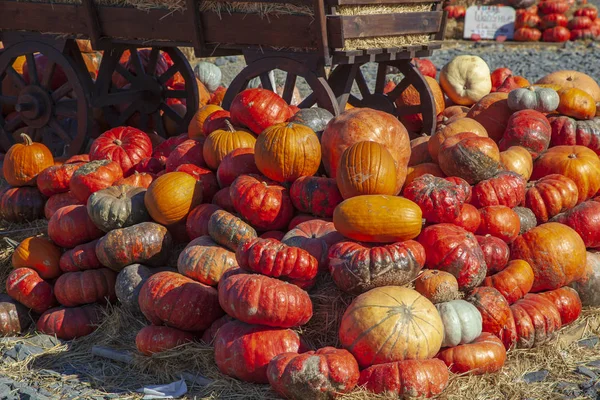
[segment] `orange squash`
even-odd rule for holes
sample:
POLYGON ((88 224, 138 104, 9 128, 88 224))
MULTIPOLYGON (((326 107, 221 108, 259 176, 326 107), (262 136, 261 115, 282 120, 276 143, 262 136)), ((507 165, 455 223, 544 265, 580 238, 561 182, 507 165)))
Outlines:
POLYGON ((565 88, 558 91, 560 101, 557 110, 560 113, 581 120, 585 120, 594 118, 596 114, 596 104, 592 96, 580 88, 565 88))
POLYGON ((5 155, 3 163, 3 171, 4 177, 8 184, 15 187, 26 186, 36 186, 36 176, 45 169, 54 165, 54 159, 49 149, 41 143, 33 142, 27 134, 23 133, 21 135, 22 143, 18 143, 12 146, 5 155))
POLYGON ((428 142, 428 148, 432 159, 436 162, 438 161, 439 150, 444 141, 449 138, 464 132, 471 132, 481 137, 489 137, 484 126, 475 120, 470 118, 461 118, 447 124, 440 124, 434 134, 428 142))
MULTIPOLYGON (((426 82, 430 89, 434 99, 436 116, 443 112, 445 105, 444 95, 440 86, 434 78, 428 76, 424 76, 426 82)), ((411 85, 397 98, 395 102, 398 107, 409 106, 416 106, 421 104, 420 93, 411 85)), ((407 129, 413 132, 417 132, 421 130, 423 125, 423 115, 419 112, 418 114, 404 115, 400 117, 400 119, 407 129)))
POLYGON ((210 104, 198 109, 191 120, 188 126, 188 137, 191 139, 198 140, 201 136, 205 136, 203 132, 203 128, 204 122, 206 118, 216 111, 224 110, 219 106, 210 104))
POLYGON ((522 146, 512 146, 500 153, 500 160, 506 169, 522 176, 527 182, 531 176, 533 169, 533 161, 530 152, 522 146))
POLYGON ((418 205, 411 201, 402 197, 379 195, 363 195, 346 199, 336 207, 333 214, 333 220, 336 230, 343 235, 351 239, 368 242, 391 243, 412 239, 420 234, 422 226, 422 212, 418 205))
POLYGON ((444 328, 441 318, 434 305, 428 300, 417 292, 408 288, 393 286, 386 286, 373 289, 355 298, 344 314, 339 330, 339 337, 341 344, 353 354, 362 368, 372 365, 408 359, 428 359, 436 355, 442 344, 444 328))
POLYGON ((168 226, 185 220, 189 212, 202 201, 202 184, 190 175, 184 172, 171 172, 163 175, 153 181, 147 190, 144 199, 145 205, 151 217, 157 222, 163 225, 168 226))
POLYGON ((382 145, 376 142, 368 141, 362 141, 351 146, 343 152, 337 172, 336 181, 341 194, 344 199, 356 196, 373 194, 394 195, 396 186, 396 168, 394 160, 389 151, 382 145))
POLYGON ((12 256, 12 264, 14 268, 27 267, 36 270, 42 279, 54 279, 62 273, 59 267, 59 262, 61 255, 60 249, 50 240, 42 237, 30 237, 23 240, 15 249, 12 256))
POLYGON ((233 150, 240 148, 253 148, 255 145, 256 139, 254 135, 244 130, 236 130, 227 120, 226 122, 227 128, 222 130, 220 129, 212 132, 206 139, 203 146, 203 157, 205 162, 211 169, 216 170, 224 157, 233 150))
POLYGON ((321 147, 318 137, 312 129, 305 125, 294 123, 281 123, 265 129, 259 136, 254 146, 256 167, 267 177, 278 182, 292 182, 302 176, 313 176, 317 171, 321 162, 321 147))

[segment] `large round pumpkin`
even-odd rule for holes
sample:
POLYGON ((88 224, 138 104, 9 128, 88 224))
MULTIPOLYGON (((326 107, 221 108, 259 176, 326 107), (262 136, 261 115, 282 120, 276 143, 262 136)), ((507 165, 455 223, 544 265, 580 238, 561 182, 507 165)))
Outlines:
POLYGON ((68 248, 72 248, 78 245, 89 242, 100 237, 105 233, 99 230, 90 218, 85 205, 71 205, 59 209, 48 222, 48 235, 53 242, 62 247, 68 248))
POLYGON ((54 165, 54 159, 49 149, 44 144, 32 142, 31 138, 26 134, 22 132, 21 137, 23 143, 18 143, 12 146, 5 155, 3 163, 3 172, 5 180, 12 186, 36 186, 36 176, 45 169, 54 165))
POLYGON ((456 57, 443 67, 440 73, 440 83, 442 88, 448 97, 456 104, 469 106, 480 100, 481 98, 490 93, 492 86, 489 67, 484 60, 477 56, 467 55, 461 55, 456 57))
POLYGON ((206 163, 211 169, 216 170, 225 156, 232 151, 239 148, 247 148, 255 146, 256 138, 250 133, 244 130, 236 130, 231 124, 227 123, 227 128, 214 131, 209 135, 204 142, 203 149, 203 157, 206 163))
POLYGON ((499 143, 499 148, 504 151, 511 146, 521 146, 526 148, 534 159, 549 146, 552 130, 547 118, 541 112, 533 110, 522 110, 514 113, 509 119, 507 123, 507 127, 502 138, 499 143))
POLYGON ((536 292, 555 289, 559 288, 581 278, 585 274, 586 256, 586 249, 583 241, 576 231, 565 225, 554 222, 550 222, 541 225, 518 237, 513 243, 511 249, 511 258, 526 260, 533 269, 535 277, 531 291, 536 292))
POLYGON ((392 286, 387 286, 374 289, 355 298, 346 311, 342 319, 339 331, 339 338, 342 346, 350 351, 356 358, 359 364, 363 368, 376 364, 409 359, 427 359, 432 357, 439 351, 443 338, 444 327, 441 319, 434 305, 416 291, 402 287, 392 286))
POLYGON ((293 114, 288 105, 277 93, 265 89, 255 88, 253 89, 247 89, 237 94, 232 103, 230 109, 232 123, 249 127, 256 135, 261 133, 270 126, 287 121, 293 114))
POLYGON ((362 141, 375 141, 385 146, 395 160, 397 172, 396 193, 400 192, 406 177, 408 161, 410 157, 410 141, 405 127, 393 116, 387 113, 367 108, 358 108, 347 111, 330 121, 323 133, 321 140, 323 163, 329 177, 336 177, 338 168, 342 154, 346 149, 355 143, 362 141))
POLYGON ((254 146, 256 165, 263 175, 278 182, 292 182, 302 176, 313 176, 317 171, 321 162, 321 147, 318 138, 313 130, 307 126, 296 123, 282 123, 270 127, 260 134, 254 146))
POLYGON ((391 243, 415 238, 421 232, 422 222, 422 212, 418 205, 406 198, 381 195, 364 195, 350 198, 339 204, 334 211, 333 220, 335 228, 343 235, 351 239, 369 242, 391 243))
POLYGON ((467 114, 467 117, 475 120, 483 126, 490 137, 495 141, 499 141, 502 137, 506 129, 509 119, 513 112, 508 105, 508 94, 503 92, 494 92, 484 97, 474 105, 467 114))
POLYGON ((578 204, 594 196, 600 188, 600 159, 595 152, 585 146, 557 146, 549 149, 540 156, 534 163, 534 168, 531 179, 535 180, 551 174, 561 174, 574 181, 578 189, 579 195, 578 204))
POLYGON ((152 143, 147 134, 140 130, 132 127, 119 127, 106 131, 93 141, 90 151, 90 160, 101 160, 106 159, 116 161, 121 167, 125 176, 132 174, 137 164, 143 159, 152 155, 152 143))
POLYGON ((202 201, 202 196, 201 183, 188 174, 183 172, 171 172, 163 175, 154 181, 147 190, 144 199, 146 207, 151 217, 157 222, 166 226, 177 223, 185 219, 190 211, 202 201))
MULTIPOLYGON (((440 86, 434 77, 424 76, 425 81, 429 87, 434 99, 435 105, 435 114, 436 116, 443 112, 445 105, 444 95, 440 86)), ((417 106, 421 105, 421 96, 418 90, 412 85, 405 89, 396 100, 395 102, 398 107, 409 106, 417 106)), ((420 112, 416 114, 404 115, 399 118, 409 131, 416 132, 421 131, 423 124, 423 116, 420 112)))
POLYGON ((536 84, 550 84, 557 85, 563 88, 578 88, 584 90, 593 97, 596 102, 600 102, 600 87, 593 78, 581 72, 570 70, 561 70, 549 74, 537 81, 536 84))

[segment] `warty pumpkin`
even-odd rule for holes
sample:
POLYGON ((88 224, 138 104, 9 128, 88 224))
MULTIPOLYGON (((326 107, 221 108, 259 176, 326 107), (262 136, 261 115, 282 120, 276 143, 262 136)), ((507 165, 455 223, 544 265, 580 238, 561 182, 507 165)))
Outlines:
POLYGON ((210 216, 208 224, 208 233, 215 242, 233 251, 237 250, 238 245, 247 239, 251 239, 257 237, 256 231, 249 225, 237 217, 224 210, 217 210, 210 216))
POLYGON ((533 159, 537 158, 539 154, 548 148, 550 141, 552 129, 549 122, 545 115, 538 111, 525 109, 525 110, 518 111, 511 115, 507 123, 506 129, 499 143, 500 150, 505 150, 511 146, 521 146, 526 148, 530 153, 533 159))
POLYGON ((474 375, 478 375, 495 372, 499 370, 504 366, 506 359, 506 350, 501 341, 495 336, 489 333, 484 332, 473 342, 469 344, 464 344, 442 350, 436 357, 444 362, 451 372, 458 374, 469 373, 474 375))
POLYGON ((254 147, 257 139, 250 133, 244 130, 237 130, 230 124, 226 122, 227 127, 221 130, 217 130, 210 133, 204 142, 203 147, 203 157, 209 168, 216 171, 225 156, 232 151, 239 148, 243 148, 254 147))
POLYGON ((437 128, 435 132, 427 143, 429 153, 434 162, 438 162, 439 152, 441 146, 445 140, 464 132, 471 132, 481 137, 488 137, 485 127, 474 119, 464 117, 448 123, 443 123, 437 126, 437 128))
POLYGON ((405 182, 405 186, 406 186, 419 177, 426 174, 430 174, 437 177, 444 177, 446 176, 440 168, 438 164, 432 163, 425 163, 412 166, 407 167, 407 174, 405 182))
POLYGON ((549 119, 552 129, 551 146, 568 145, 579 145, 587 147, 594 151, 596 154, 600 154, 600 118, 596 117, 595 119, 582 121, 573 119, 566 116, 549 117, 549 119))
POLYGON ((18 268, 25 267, 33 269, 39 274, 42 279, 54 279, 62 273, 59 267, 59 262, 61 255, 60 249, 49 239, 42 237, 29 237, 18 243, 11 240, 16 246, 11 258, 13 268, 18 268))
POLYGON ((23 143, 18 143, 11 146, 8 150, 4 158, 3 165, 3 172, 4 178, 10 186, 18 187, 25 186, 35 186, 37 175, 45 169, 54 165, 54 160, 51 152, 44 144, 33 142, 27 134, 21 132, 20 137, 23 143))
POLYGON ((570 227, 576 231, 583 240, 586 248, 596 248, 600 247, 600 202, 594 201, 586 201, 569 210, 554 217, 551 221, 561 223, 570 227))
POLYGON ((459 292, 458 283, 454 275, 447 272, 433 269, 426 269, 421 272, 414 281, 415 290, 435 304, 449 301, 457 299, 459 296, 459 292))
POLYGON ((461 187, 445 179, 426 174, 414 180, 403 189, 403 196, 414 202, 420 207, 423 216, 428 222, 432 223, 451 222, 458 217, 466 200, 467 194, 461 187))
POLYGON ((45 169, 39 173, 36 180, 37 186, 41 193, 48 197, 60 193, 68 192, 70 190, 69 186, 71 178, 75 172, 83 163, 75 163, 73 164, 63 164, 58 166, 54 165, 45 169))
POLYGON ((479 245, 483 253, 487 268, 487 276, 495 274, 503 270, 506 266, 509 260, 510 254, 510 249, 507 243, 503 240, 497 237, 488 234, 484 236, 477 235, 476 237, 479 245))
POLYGON ((365 195, 353 197, 342 202, 334 209, 333 222, 336 230, 348 238, 361 241, 370 242, 392 243, 415 238, 421 232, 422 222, 422 212, 418 205, 407 199, 400 197, 377 195, 365 195))
POLYGON ((152 183, 146 192, 144 199, 145 205, 152 219, 161 224, 167 226, 177 223, 185 219, 191 210, 202 202, 202 184, 188 174, 181 172, 171 172, 161 176, 152 183))
POLYGON ((513 172, 500 172, 495 176, 479 182, 473 187, 471 204, 479 208, 490 206, 506 206, 512 208, 522 203, 525 196, 526 181, 519 175, 513 172))
POLYGON ((520 235, 534 228, 537 224, 536 216, 531 209, 524 207, 514 207, 512 211, 515 211, 519 217, 520 221, 520 235))
POLYGON ((116 300, 115 287, 116 273, 108 268, 95 269, 75 272, 69 272, 62 275, 57 279, 54 287, 54 291, 57 301, 64 306, 71 307, 86 304, 111 302, 116 300))
POLYGON ((336 184, 336 180, 332 178, 312 176, 303 176, 294 181, 290 189, 290 197, 295 208, 301 212, 311 214, 320 217, 332 217, 335 207, 344 200, 336 184))
POLYGON ((497 337, 504 344, 504 348, 508 349, 513 346, 517 338, 515 321, 508 302, 496 288, 482 286, 474 289, 466 299, 466 300, 474 305, 481 313, 483 323, 481 331, 490 333, 497 337))
POLYGON ((69 185, 71 194, 81 202, 86 204, 89 197, 93 193, 111 186, 117 181, 123 178, 123 172, 120 166, 117 162, 108 160, 95 160, 81 166, 76 170, 71 179, 69 185))
POLYGON ((180 254, 177 263, 177 269, 181 274, 201 283, 211 286, 217 286, 222 277, 230 270, 239 267, 234 253, 224 248, 215 243, 209 236, 200 236, 190 242, 180 254))

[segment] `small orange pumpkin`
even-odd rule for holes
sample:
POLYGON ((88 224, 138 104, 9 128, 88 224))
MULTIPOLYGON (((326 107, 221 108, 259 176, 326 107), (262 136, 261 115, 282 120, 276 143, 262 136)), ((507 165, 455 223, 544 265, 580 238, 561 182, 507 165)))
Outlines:
POLYGON ((530 152, 522 146, 512 146, 500 153, 500 160, 506 169, 522 176, 527 182, 531 176, 533 169, 533 161, 530 152))
POLYGON ((52 279, 58 277, 61 273, 59 266, 59 262, 61 255, 60 249, 50 240, 42 237, 30 237, 23 240, 15 249, 12 256, 12 264, 15 269, 25 267, 33 269, 44 279, 52 279))
POLYGON ((188 137, 191 139, 198 140, 200 137, 205 136, 203 132, 203 128, 204 122, 208 116, 209 116, 216 111, 224 110, 220 106, 211 104, 205 106, 198 109, 191 120, 188 127, 188 137))
POLYGON ((565 88, 558 91, 560 101, 557 110, 559 113, 578 119, 585 120, 594 118, 596 114, 596 105, 592 96, 581 89, 577 88, 565 88))
POLYGON ((41 143, 33 142, 27 134, 21 133, 21 138, 24 143, 18 143, 12 146, 5 155, 3 165, 3 171, 4 177, 8 184, 15 187, 26 186, 36 186, 36 178, 38 174, 47 168, 54 165, 54 159, 49 149, 41 143))
POLYGON ((256 138, 250 133, 244 130, 237 130, 227 121, 224 123, 227 125, 226 129, 213 131, 206 139, 203 146, 203 157, 206 163, 211 169, 216 170, 224 157, 233 150, 240 148, 251 148, 255 146, 256 138))
POLYGON ((414 280, 415 290, 435 304, 454 300, 459 298, 459 292, 458 283, 456 277, 449 272, 437 270, 425 270, 414 280))
POLYGON ((151 217, 157 222, 163 225, 168 226, 179 222, 185 219, 190 211, 202 202, 202 183, 190 175, 184 172, 171 172, 163 175, 153 181, 147 190, 144 199, 145 205, 151 217))

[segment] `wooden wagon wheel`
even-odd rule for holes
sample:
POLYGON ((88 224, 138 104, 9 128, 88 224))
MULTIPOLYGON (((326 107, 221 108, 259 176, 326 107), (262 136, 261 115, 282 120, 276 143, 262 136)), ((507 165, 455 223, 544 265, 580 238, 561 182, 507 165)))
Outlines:
POLYGON ((188 126, 199 105, 197 82, 191 66, 181 51, 174 47, 165 47, 139 48, 132 46, 120 46, 104 52, 95 87, 93 105, 97 108, 101 108, 106 122, 113 127, 129 124, 146 131, 155 131, 165 138, 167 134, 166 123, 168 118, 176 125, 175 133, 187 132, 188 126), (185 112, 178 110, 177 103, 185 104, 185 112), (167 64, 170 58, 172 65, 167 64))
POLYGON ((436 125, 435 105, 432 93, 426 81, 418 69, 408 60, 382 62, 378 63, 376 80, 374 90, 370 89, 360 68, 360 64, 345 64, 339 65, 332 71, 328 80, 337 97, 339 108, 344 110, 347 102, 356 107, 367 107, 391 113, 399 117, 412 114, 421 113, 423 117, 423 126, 421 133, 429 135, 434 134, 436 125), (421 104, 416 106, 397 106, 395 100, 412 84, 420 94, 421 104), (388 66, 395 67, 403 74, 403 78, 391 92, 384 94, 384 88, 386 84, 386 74, 388 66), (358 98, 351 93, 352 87, 355 82, 362 97, 358 98))
POLYGON ((223 101, 223 107, 229 110, 231 103, 236 95, 247 88, 249 82, 256 77, 260 77, 263 88, 270 90, 274 90, 271 80, 269 77, 269 72, 277 69, 284 72, 286 76, 282 96, 285 101, 289 104, 292 98, 298 76, 304 78, 312 91, 298 105, 299 108, 309 108, 315 105, 328 110, 334 115, 339 115, 339 110, 338 105, 334 94, 323 76, 319 76, 310 68, 305 64, 292 58, 272 56, 258 59, 250 63, 237 75, 228 88, 223 101))
POLYGON ((90 89, 89 85, 91 81, 75 42, 69 39, 62 52, 49 44, 36 41, 23 41, 11 45, 0 53, 0 104, 5 112, 4 117, 0 111, 0 145, 5 152, 18 138, 20 133, 27 132, 34 141, 44 142, 55 156, 71 156, 79 153, 86 141, 91 119, 89 105, 90 89), (14 66, 15 60, 22 55, 26 60, 26 72, 18 73, 14 66), (37 71, 35 57, 47 57, 43 71, 37 71))

